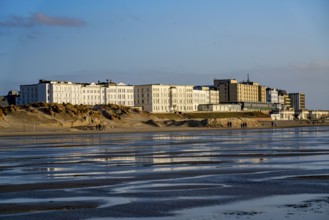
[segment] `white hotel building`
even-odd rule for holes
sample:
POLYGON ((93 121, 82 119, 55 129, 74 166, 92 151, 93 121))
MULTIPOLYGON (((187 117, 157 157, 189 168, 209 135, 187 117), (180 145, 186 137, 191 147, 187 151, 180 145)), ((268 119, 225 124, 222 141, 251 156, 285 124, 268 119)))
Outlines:
POLYGON ((39 102, 52 103, 65 103, 91 105, 104 104, 113 104, 139 107, 144 111, 155 113, 176 112, 174 111, 185 112, 190 112, 197 111, 200 104, 219 104, 219 91, 212 90, 207 87, 200 87, 196 89, 191 85, 171 85, 153 84, 132 86, 121 83, 117 84, 112 82, 84 83, 76 83, 64 81, 54 81, 40 80, 38 84, 24 85, 20 85, 20 103, 21 105, 39 102))
POLYGON ((214 101, 210 99, 215 95, 218 99, 218 104, 219 100, 219 91, 209 91, 209 89, 194 90, 192 85, 174 85, 152 84, 148 84, 146 85, 138 85, 134 86, 135 102, 135 107, 141 107, 143 111, 146 111, 154 113, 179 112, 189 112, 198 111, 199 104, 209 104, 214 101))
POLYGON ((130 106, 134 106, 134 87, 130 85, 126 85, 122 83, 116 84, 112 82, 92 83, 75 83, 64 81, 52 81, 40 80, 38 84, 26 85, 20 85, 20 104, 28 104, 37 102, 54 103, 60 103, 83 104, 87 105, 106 104, 114 104, 130 106))

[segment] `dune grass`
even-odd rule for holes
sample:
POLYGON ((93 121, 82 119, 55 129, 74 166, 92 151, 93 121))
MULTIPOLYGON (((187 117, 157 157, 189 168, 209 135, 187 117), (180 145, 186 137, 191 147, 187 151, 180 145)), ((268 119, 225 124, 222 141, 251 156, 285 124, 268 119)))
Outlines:
POLYGON ((206 113, 200 112, 196 112, 194 113, 182 113, 182 115, 177 114, 173 113, 160 113, 152 114, 155 116, 159 118, 166 119, 171 119, 173 120, 178 119, 182 119, 182 116, 188 118, 194 119, 201 118, 267 118, 271 117, 267 114, 260 112, 204 112, 206 113))

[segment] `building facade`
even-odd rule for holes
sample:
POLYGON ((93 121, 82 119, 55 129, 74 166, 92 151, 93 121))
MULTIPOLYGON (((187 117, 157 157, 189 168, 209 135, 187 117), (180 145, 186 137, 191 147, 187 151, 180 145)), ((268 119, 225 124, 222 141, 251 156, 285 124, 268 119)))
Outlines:
POLYGON ((116 84, 112 82, 100 83, 76 83, 64 81, 52 81, 40 80, 38 84, 26 85, 20 85, 20 105, 29 104, 38 102, 53 103, 60 103, 83 104, 87 105, 108 104, 114 104, 130 106, 134 106, 134 91, 133 86, 122 84, 116 84))
POLYGON ((194 91, 198 90, 207 91, 208 94, 205 96, 209 97, 207 99, 207 103, 212 104, 218 104, 220 103, 220 99, 219 90, 213 86, 194 86, 194 91))
POLYGON ((279 99, 278 92, 276 89, 267 88, 266 91, 266 102, 271 103, 279 103, 279 99))
POLYGON ((254 82, 247 81, 247 82, 238 83, 237 80, 233 79, 227 79, 221 80, 215 79, 214 81, 214 85, 219 91, 220 97, 220 101, 223 102, 261 102, 265 103, 266 101, 266 89, 264 86, 260 86, 258 83, 254 82))
POLYGON ((242 110, 245 111, 258 111, 267 112, 271 111, 275 109, 275 106, 271 103, 255 102, 241 102, 242 106, 242 110))
POLYGON ((313 120, 325 119, 329 119, 329 111, 319 110, 311 110, 313 111, 309 111, 309 118, 313 120))
POLYGON ((198 106, 202 104, 219 103, 219 91, 213 90, 209 87, 204 86, 200 87, 201 86, 194 87, 191 85, 174 85, 152 84, 148 84, 146 85, 136 85, 134 89, 135 97, 135 107, 139 107, 143 109, 142 110, 154 113, 177 112, 189 112, 198 111, 198 106))
POLYGON ((198 111, 198 106, 202 104, 218 104, 219 102, 219 91, 214 89, 213 87, 205 86, 195 86, 193 89, 193 97, 194 111, 198 111))
POLYGON ((295 111, 293 110, 286 110, 282 111, 270 114, 270 115, 273 121, 274 120, 294 120, 295 118, 295 111))
POLYGON ((289 93, 289 96, 292 109, 293 107, 296 110, 304 110, 305 108, 305 94, 301 93, 289 93))
POLYGON ((154 113, 173 112, 178 111, 189 112, 194 111, 193 98, 193 86, 189 85, 174 85, 152 84, 145 85, 137 85, 134 87, 135 99, 135 107, 141 107, 143 111, 146 111, 154 113))
POLYGON ((205 104, 209 103, 209 92, 204 90, 193 90, 193 111, 198 111, 198 106, 201 104, 205 104))
POLYGON ((278 90, 278 100, 279 102, 282 106, 282 110, 287 110, 291 108, 290 98, 289 97, 288 93, 284 90, 278 90))
POLYGON ((259 85, 258 88, 258 97, 259 95, 258 100, 258 102, 265 103, 266 101, 266 87, 264 86, 259 85))
POLYGON ((241 104, 202 104, 198 106, 198 111, 202 111, 217 112, 240 112, 241 110, 241 104))

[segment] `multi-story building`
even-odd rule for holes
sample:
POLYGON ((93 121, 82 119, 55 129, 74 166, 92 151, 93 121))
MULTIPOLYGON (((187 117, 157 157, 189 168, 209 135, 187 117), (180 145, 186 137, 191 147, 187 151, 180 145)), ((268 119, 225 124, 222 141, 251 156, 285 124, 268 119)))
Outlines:
POLYGON ((266 91, 266 102, 271 103, 279 103, 278 92, 276 89, 267 88, 266 91))
POLYGON ((282 105, 284 105, 285 100, 284 97, 285 96, 278 96, 278 103, 282 105))
POLYGON ((266 101, 266 87, 264 86, 259 85, 258 88, 258 102, 265 103, 266 101))
POLYGON ((288 107, 291 107, 291 101, 289 95, 284 95, 284 105, 288 107))
POLYGON ((226 79, 222 80, 216 79, 214 81, 214 86, 219 90, 220 96, 220 102, 232 102, 230 101, 234 98, 232 97, 231 99, 231 86, 232 84, 236 84, 238 82, 234 79, 226 79))
POLYGON ((284 90, 278 90, 278 95, 279 103, 282 104, 284 110, 285 109, 289 109, 291 106, 290 99, 288 93, 284 90))
POLYGON ((216 88, 209 86, 195 86, 193 92, 193 99, 194 111, 198 111, 199 109, 199 107, 198 106, 202 104, 218 104, 219 102, 219 91, 217 90, 214 89, 216 88))
POLYGON ((305 94, 303 93, 289 93, 289 96, 292 109, 293 107, 296 110, 304 110, 305 108, 305 94))
POLYGON ((135 99, 135 107, 141 107, 145 111, 156 113, 169 112, 179 111, 190 112, 194 110, 193 99, 193 85, 174 85, 152 84, 148 84, 146 85, 137 85, 134 87, 135 99))
POLYGON ((206 93, 207 100, 206 98, 206 104, 218 104, 220 102, 219 91, 213 86, 194 86, 194 91, 199 90, 206 91, 207 95, 206 93))
POLYGON ((260 86, 258 83, 254 82, 250 82, 249 80, 246 82, 238 83, 237 80, 233 79, 227 79, 221 80, 215 79, 214 81, 214 85, 219 91, 220 97, 220 101, 223 102, 266 102, 266 89, 264 86, 260 86))
POLYGON ((116 84, 112 82, 94 83, 75 83, 64 81, 54 81, 40 80, 38 84, 26 85, 20 85, 20 104, 28 104, 37 102, 54 103, 60 103, 83 104, 87 105, 106 104, 114 104, 130 106, 134 106, 134 91, 133 86, 122 84, 116 84))
POLYGON ((209 102, 209 92, 204 90, 193 90, 193 111, 198 111, 198 106, 201 104, 208 104, 209 102))
POLYGON ((148 84, 146 85, 136 85, 134 89, 135 97, 135 107, 141 107, 142 110, 154 113, 158 113, 173 112, 177 111, 182 112, 187 112, 198 111, 198 106, 201 104, 219 103, 219 91, 213 90, 212 88, 205 86, 200 86, 194 87, 191 85, 174 85, 152 84, 148 84))
POLYGON ((218 90, 210 89, 209 92, 209 103, 212 104, 219 104, 220 102, 220 95, 218 90))

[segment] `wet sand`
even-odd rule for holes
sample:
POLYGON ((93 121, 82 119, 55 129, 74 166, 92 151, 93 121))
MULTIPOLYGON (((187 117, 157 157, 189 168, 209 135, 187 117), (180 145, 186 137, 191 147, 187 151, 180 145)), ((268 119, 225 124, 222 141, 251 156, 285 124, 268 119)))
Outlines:
POLYGON ((10 136, 0 138, 0 219, 109 219, 113 218, 128 219, 142 218, 157 219, 299 219, 303 216, 307 218, 324 219, 329 215, 329 127, 299 127, 301 128, 226 130, 205 130, 178 132, 162 132, 97 134, 93 133, 72 135, 10 136))
MULTIPOLYGON (((183 126, 161 127, 133 127, 111 128, 107 128, 101 131, 94 130, 90 131, 85 131, 74 129, 62 127, 58 127, 46 126, 33 130, 33 128, 27 129, 23 132, 18 124, 18 128, 6 129, 0 129, 0 137, 7 136, 24 136, 47 135, 60 135, 93 134, 98 133, 96 134, 129 133, 135 133, 158 132, 173 132, 196 131, 205 131, 228 130, 239 130, 243 128, 238 127, 231 128, 225 127, 214 128, 206 127, 189 127, 183 126)), ((329 126, 329 122, 323 123, 318 123, 313 125, 307 122, 308 121, 276 121, 276 127, 272 127, 271 121, 261 121, 261 127, 248 127, 243 129, 270 129, 277 128, 275 129, 283 128, 306 127, 318 127, 329 126)))

